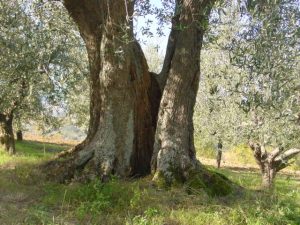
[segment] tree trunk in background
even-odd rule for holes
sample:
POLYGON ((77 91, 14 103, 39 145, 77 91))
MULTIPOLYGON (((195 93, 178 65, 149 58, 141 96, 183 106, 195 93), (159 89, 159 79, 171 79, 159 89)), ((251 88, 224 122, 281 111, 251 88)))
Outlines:
POLYGON ((272 188, 274 184, 274 180, 276 175, 276 171, 275 168, 270 167, 270 165, 269 164, 265 164, 264 169, 264 171, 262 171, 262 185, 263 189, 270 189, 272 188))
POLYGON ((217 164, 217 168, 220 168, 222 156, 222 150, 218 149, 217 152, 216 160, 217 164))
POLYGON ((262 177, 262 188, 265 189, 269 189, 273 186, 273 182, 276 174, 276 169, 274 166, 272 161, 268 160, 268 154, 265 150, 260 144, 256 143, 250 143, 249 145, 251 149, 253 152, 256 162, 258 165, 260 169, 262 177))
POLYGON ((18 130, 16 133, 17 142, 18 141, 23 141, 23 134, 21 130, 18 130))
POLYGON ((189 173, 198 167, 199 163, 196 158, 194 143, 193 113, 198 87, 200 72, 200 52, 205 28, 212 5, 213 1, 197 1, 183 0, 177 2, 178 13, 174 18, 172 27, 173 41, 171 46, 174 52, 170 55, 171 59, 166 58, 169 62, 168 78, 164 88, 158 116, 157 130, 155 137, 154 154, 152 160, 152 169, 155 174, 154 181, 162 178, 168 183, 178 182, 183 182, 189 178, 189 173))
POLYGON ((264 147, 264 146, 258 143, 254 142, 250 142, 249 145, 252 151, 256 161, 261 171, 262 179, 262 188, 265 189, 270 189, 272 188, 274 184, 274 180, 277 173, 279 171, 283 169, 289 165, 288 161, 296 156, 300 153, 300 149, 293 148, 291 149, 286 150, 282 147, 278 147, 276 148, 271 152, 267 152, 264 147))
POLYGON ((83 169, 90 174, 98 174, 104 178, 111 174, 115 174, 122 177, 136 175, 144 175, 150 172, 150 164, 153 148, 155 127, 154 127, 155 105, 157 101, 152 101, 151 96, 155 96, 155 80, 151 78, 144 55, 138 43, 134 39, 132 21, 128 20, 133 12, 133 2, 129 1, 125 5, 124 1, 112 1, 66 0, 64 4, 72 17, 75 21, 85 42, 89 58, 90 70, 90 82, 91 100, 90 109, 91 115, 88 135, 85 141, 77 147, 77 151, 72 155, 67 164, 63 165, 65 170, 62 176, 69 178, 73 177, 76 170, 83 169))
POLYGON ((9 153, 11 155, 15 154, 16 150, 15 149, 15 144, 13 130, 13 115, 12 113, 8 115, 6 115, 0 114, 0 145, 2 145, 4 147, 5 151, 9 153))
POLYGON ((222 150, 223 146, 221 140, 219 139, 217 146, 217 151, 216 158, 217 164, 217 168, 220 168, 220 166, 222 158, 222 150))

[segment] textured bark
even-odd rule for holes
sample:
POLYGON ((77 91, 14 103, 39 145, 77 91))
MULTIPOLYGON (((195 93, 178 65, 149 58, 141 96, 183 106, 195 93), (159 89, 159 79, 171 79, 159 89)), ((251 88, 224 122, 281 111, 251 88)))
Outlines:
POLYGON ((177 2, 178 14, 174 17, 171 35, 168 46, 170 50, 166 57, 163 74, 167 73, 167 77, 163 92, 159 110, 157 128, 155 138, 154 153, 152 159, 152 169, 155 174, 154 180, 163 177, 168 184, 177 181, 184 182, 189 176, 189 171, 193 171, 200 165, 196 158, 194 143, 193 113, 198 87, 200 72, 200 54, 205 27, 213 1, 200 1, 183 0, 177 2))
POLYGON ((276 172, 274 168, 270 167, 270 164, 266 164, 264 167, 264 171, 262 173, 262 188, 266 189, 270 189, 272 188, 274 184, 274 180, 276 175, 276 172))
POLYGON ((273 163, 273 160, 269 160, 272 158, 268 157, 268 154, 264 148, 264 147, 257 143, 250 143, 250 148, 252 149, 256 162, 258 165, 261 171, 262 179, 262 188, 266 189, 270 189, 273 185, 274 179, 276 175, 276 170, 273 163))
POLYGON ((115 1, 109 1, 69 0, 64 3, 76 23, 85 42, 89 58, 90 68, 90 95, 91 99, 90 112, 90 122, 88 135, 85 141, 72 150, 72 154, 67 154, 68 158, 62 166, 65 170, 62 174, 68 178, 73 177, 76 170, 83 170, 88 173, 100 175, 104 179, 111 174, 115 174, 121 177, 145 175, 150 172, 150 163, 153 149, 155 126, 154 120, 157 101, 150 99, 157 96, 157 82, 153 79, 148 71, 148 66, 140 46, 134 38, 132 22, 129 18, 133 12, 133 2, 115 1))
POLYGON ((84 40, 88 55, 89 63, 89 71, 90 99, 90 111, 89 126, 87 136, 85 140, 81 143, 73 148, 67 151, 61 153, 56 156, 59 158, 67 156, 70 156, 71 153, 75 154, 86 146, 91 141, 95 134, 99 126, 100 118, 100 107, 101 103, 100 88, 100 80, 99 76, 101 69, 101 63, 100 50, 102 35, 102 29, 103 19, 104 19, 102 14, 103 2, 87 0, 86 1, 76 0, 65 0, 64 4, 70 14, 78 26, 81 36, 84 40))
POLYGON ((13 113, 7 115, 1 114, 0 115, 0 145, 2 145, 3 146, 5 151, 9 153, 11 155, 15 154, 16 150, 15 149, 15 144, 13 130, 13 113))

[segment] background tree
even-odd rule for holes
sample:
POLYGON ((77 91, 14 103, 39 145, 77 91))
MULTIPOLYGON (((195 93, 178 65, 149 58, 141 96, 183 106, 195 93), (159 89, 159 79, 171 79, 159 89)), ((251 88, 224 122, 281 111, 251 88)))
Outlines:
MULTIPOLYGON (((215 64, 216 70, 211 77, 209 69, 203 80, 206 96, 213 93, 213 97, 200 99, 199 109, 199 115, 207 115, 207 121, 204 116, 198 116, 200 123, 208 122, 206 127, 218 128, 227 127, 220 134, 229 137, 229 141, 233 144, 238 140, 246 143, 251 139, 250 146, 261 169, 263 177, 263 186, 270 187, 277 172, 288 165, 288 160, 298 153, 299 135, 299 128, 296 123, 299 107, 298 101, 299 91, 299 74, 298 70, 299 62, 299 29, 297 25, 299 21, 299 9, 296 2, 290 1, 283 1, 279 4, 272 5, 270 9, 266 8, 258 14, 250 14, 243 11, 236 11, 240 18, 236 25, 243 28, 232 33, 230 38, 226 38, 226 32, 214 32, 225 39, 218 48, 218 52, 225 52, 227 56, 221 59, 221 65, 215 64), (219 77, 219 71, 224 72, 224 76, 219 77), (272 152, 268 153, 266 148, 273 148, 272 152), (218 113, 214 116, 213 111, 222 112, 222 114, 218 113), (223 104, 218 104, 221 98, 223 104), (227 120, 222 120, 222 116, 227 120)), ((202 125, 200 136, 214 132, 202 125)), ((225 29, 230 30, 229 24, 224 23, 225 29)), ((218 37, 218 42, 223 39, 218 37)))
POLYGON ((37 121, 44 121, 39 124, 53 125, 57 121, 58 117, 65 105, 64 101, 67 90, 71 90, 75 83, 83 79, 82 67, 80 62, 84 57, 78 33, 65 15, 65 21, 59 11, 54 5, 51 9, 44 7, 42 12, 34 2, 12 1, 10 2, 1 2, 1 27, 0 44, 4 54, 1 55, 0 62, 2 70, 0 80, 1 78, 0 109, 2 130, 1 140, 6 150, 12 154, 15 153, 13 127, 13 117, 17 119, 16 125, 21 128, 22 124, 33 118, 37 121), (53 29, 52 25, 54 21, 60 25, 53 29))
POLYGON ((236 41, 238 44, 233 49, 233 53, 232 62, 236 65, 243 69, 246 73, 240 75, 240 82, 236 84, 236 90, 242 98, 240 105, 249 116, 249 121, 244 129, 250 140, 250 146, 253 151, 257 162, 261 169, 263 180, 263 186, 268 187, 272 186, 274 178, 277 172, 288 165, 288 160, 300 152, 299 145, 299 127, 296 123, 299 110, 299 87, 300 81, 299 72, 297 68, 299 64, 299 50, 300 44, 299 31, 300 12, 297 1, 282 1, 278 4, 274 4, 271 8, 267 8, 261 13, 256 16, 252 16, 249 25, 249 29, 245 32, 241 32, 241 36, 238 36, 236 41), (272 152, 267 152, 264 146, 271 146, 274 148, 272 152))
POLYGON ((199 83, 199 89, 196 102, 194 118, 195 128, 195 139, 196 145, 199 149, 199 153, 205 151, 215 152, 217 147, 219 138, 223 144, 223 149, 229 149, 241 143, 241 138, 238 131, 241 123, 245 118, 245 115, 241 113, 237 103, 239 102, 239 97, 232 94, 231 89, 231 83, 238 80, 238 73, 241 73, 241 69, 232 65, 230 59, 230 52, 228 48, 237 32, 242 29, 240 6, 236 3, 231 3, 219 8, 215 8, 210 17, 210 24, 209 29, 205 35, 204 40, 204 45, 201 56, 201 75, 199 83))

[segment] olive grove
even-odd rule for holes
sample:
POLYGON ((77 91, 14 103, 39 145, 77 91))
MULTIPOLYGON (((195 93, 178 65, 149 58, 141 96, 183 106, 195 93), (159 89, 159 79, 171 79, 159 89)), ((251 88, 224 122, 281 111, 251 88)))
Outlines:
POLYGON ((233 6, 227 8, 223 16, 219 18, 218 29, 223 32, 211 34, 216 39, 215 43, 208 44, 207 49, 215 49, 216 53, 206 52, 203 69, 204 75, 203 79, 200 83, 201 87, 195 120, 199 125, 196 133, 203 140, 211 140, 214 135, 226 141, 228 145, 235 145, 243 143, 248 143, 262 174, 262 186, 268 188, 272 187, 276 173, 290 164, 295 156, 300 153, 299 144, 300 131, 298 122, 299 118, 299 78, 299 8, 296 1, 282 1, 263 11, 257 11, 243 15, 241 10, 233 6), (233 20, 235 14, 240 18, 244 16, 244 20, 233 20), (214 69, 210 70, 210 65, 214 65, 214 69))

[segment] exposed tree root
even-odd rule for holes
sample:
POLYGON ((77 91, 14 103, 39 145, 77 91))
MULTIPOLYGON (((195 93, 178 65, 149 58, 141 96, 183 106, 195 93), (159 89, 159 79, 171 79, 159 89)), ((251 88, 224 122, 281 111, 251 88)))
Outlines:
POLYGON ((94 151, 82 151, 83 147, 81 144, 76 146, 55 156, 55 158, 40 166, 46 175, 47 179, 55 181, 61 183, 67 183, 75 179, 79 181, 86 181, 90 179, 95 176, 95 168, 91 169, 92 164, 93 166, 93 161, 94 151), (89 173, 86 172, 89 171, 89 173), (90 172, 93 171, 93 173, 90 172))

